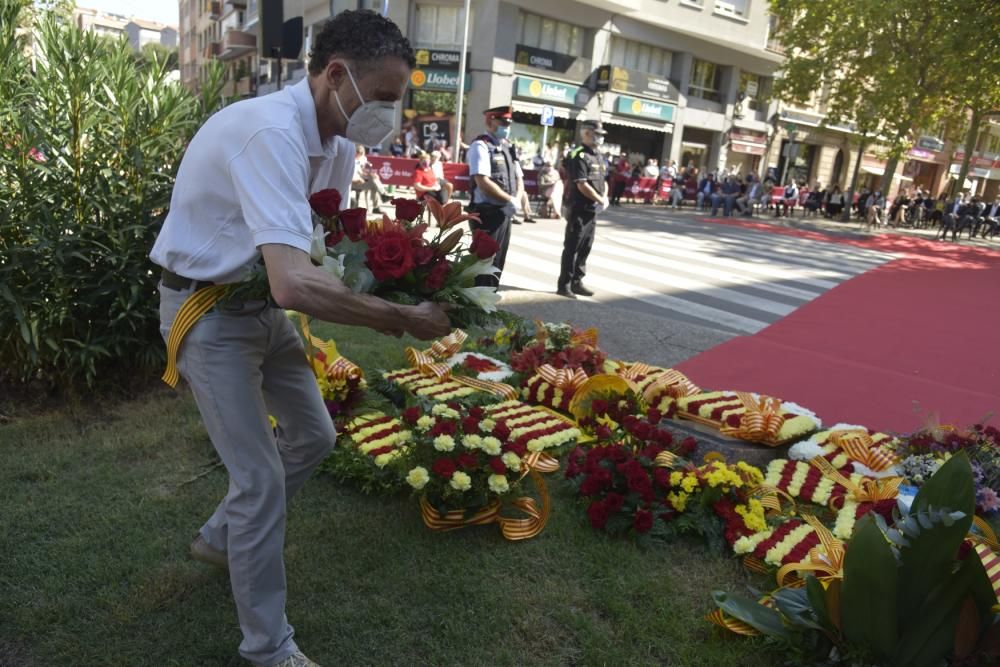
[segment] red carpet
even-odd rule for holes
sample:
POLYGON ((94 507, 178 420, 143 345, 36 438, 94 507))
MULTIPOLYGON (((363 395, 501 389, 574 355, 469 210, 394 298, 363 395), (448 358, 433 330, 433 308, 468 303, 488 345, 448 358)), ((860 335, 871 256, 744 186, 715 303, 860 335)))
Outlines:
POLYGON ((759 223, 726 220, 721 223, 760 228, 770 232, 863 246, 907 255, 839 285, 756 335, 735 338, 679 365, 700 386, 721 389, 752 390, 790 400, 816 411, 826 424, 845 422, 896 432, 910 432, 920 427, 927 412, 939 412, 942 423, 969 425, 1000 409, 1000 253, 898 236, 849 241, 820 233, 785 229, 759 223))

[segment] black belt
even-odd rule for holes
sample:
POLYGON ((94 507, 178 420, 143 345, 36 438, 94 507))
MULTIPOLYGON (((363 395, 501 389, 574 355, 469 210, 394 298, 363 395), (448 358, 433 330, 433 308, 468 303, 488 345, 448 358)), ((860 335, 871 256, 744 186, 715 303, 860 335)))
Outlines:
POLYGON ((179 291, 188 289, 192 287, 195 290, 214 285, 214 283, 209 281, 199 281, 184 277, 174 273, 164 268, 161 273, 161 281, 164 286, 171 289, 179 291))

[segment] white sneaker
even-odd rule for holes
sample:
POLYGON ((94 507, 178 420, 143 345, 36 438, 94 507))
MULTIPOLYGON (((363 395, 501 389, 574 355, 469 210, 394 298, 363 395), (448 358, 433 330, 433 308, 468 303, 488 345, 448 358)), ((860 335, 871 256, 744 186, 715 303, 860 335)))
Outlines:
POLYGON ((311 660, 300 651, 297 651, 283 660, 267 667, 320 667, 318 664, 311 660))

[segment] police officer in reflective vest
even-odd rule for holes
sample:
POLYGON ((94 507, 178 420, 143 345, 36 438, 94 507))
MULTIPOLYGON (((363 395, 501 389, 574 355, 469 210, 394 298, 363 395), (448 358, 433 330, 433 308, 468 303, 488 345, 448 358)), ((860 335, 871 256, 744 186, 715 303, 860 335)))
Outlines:
MULTIPOLYGON (((479 221, 470 221, 470 228, 484 230, 498 243, 499 249, 494 258, 494 265, 502 271, 509 244, 512 218, 519 209, 520 196, 523 189, 523 172, 516 158, 512 144, 508 140, 513 111, 509 105, 489 109, 484 112, 487 132, 477 137, 470 145, 467 153, 470 175, 471 203, 469 210, 479 215, 479 221)), ((495 276, 478 276, 476 285, 499 287, 499 273, 495 276)))
POLYGON ((582 280, 585 274, 586 264, 594 239, 597 214, 607 209, 609 202, 606 191, 606 162, 600 151, 606 133, 600 121, 587 120, 581 123, 581 143, 571 151, 566 161, 566 167, 571 185, 569 191, 569 206, 557 293, 562 296, 575 299, 577 295, 592 296, 593 292, 583 285, 582 280))

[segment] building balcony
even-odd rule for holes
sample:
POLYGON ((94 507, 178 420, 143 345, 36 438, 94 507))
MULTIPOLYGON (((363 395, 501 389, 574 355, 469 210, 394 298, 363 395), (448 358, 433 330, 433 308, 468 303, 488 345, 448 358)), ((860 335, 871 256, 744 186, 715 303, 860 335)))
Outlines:
POLYGON ((222 12, 222 2, 217 0, 209 3, 209 17, 214 20, 220 19, 222 12))
POLYGON ((205 45, 202 56, 207 59, 213 58, 218 56, 220 52, 220 42, 211 42, 205 45))
POLYGON ((253 52, 257 50, 257 38, 254 34, 238 30, 229 30, 224 34, 220 50, 215 56, 222 60, 228 60, 238 58, 253 52))

